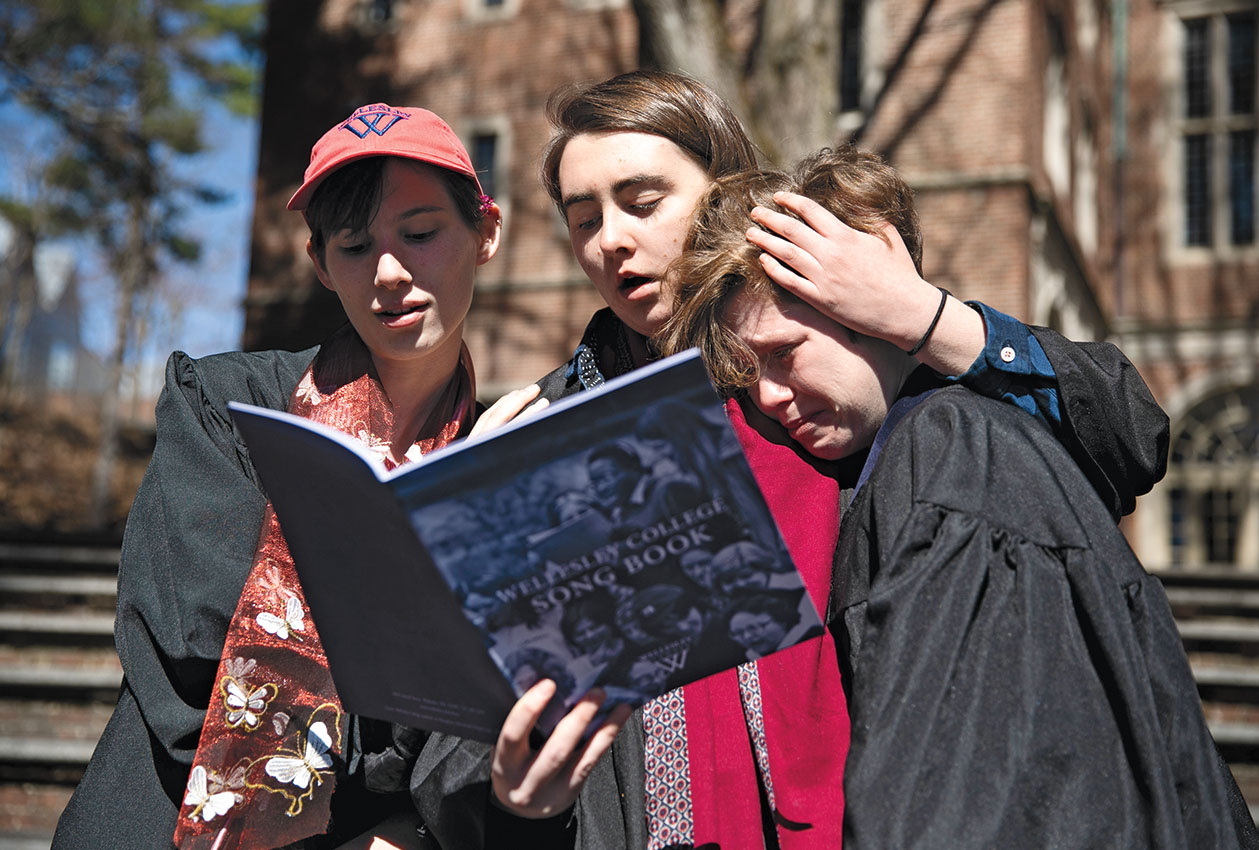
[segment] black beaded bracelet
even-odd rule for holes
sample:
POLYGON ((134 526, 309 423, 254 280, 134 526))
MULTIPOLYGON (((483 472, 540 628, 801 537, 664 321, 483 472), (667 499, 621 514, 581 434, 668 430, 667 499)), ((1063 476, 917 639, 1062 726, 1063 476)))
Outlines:
POLYGON ((941 299, 934 317, 923 335, 918 341, 907 353, 910 356, 916 355, 924 346, 936 328, 941 316, 949 294, 943 287, 937 287, 941 294, 941 299))

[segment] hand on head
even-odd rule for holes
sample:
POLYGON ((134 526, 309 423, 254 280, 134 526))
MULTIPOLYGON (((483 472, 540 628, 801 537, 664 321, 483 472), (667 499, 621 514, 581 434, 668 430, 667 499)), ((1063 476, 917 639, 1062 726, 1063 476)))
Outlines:
POLYGON ((879 235, 853 229, 814 200, 797 194, 779 191, 773 199, 784 210, 797 214, 799 218, 758 205, 750 213, 757 225, 748 229, 746 238, 764 251, 760 262, 771 280, 835 321, 856 332, 892 342, 905 350, 912 346, 925 324, 910 306, 922 302, 929 318, 939 299, 938 289, 921 278, 901 237, 893 226, 885 223, 879 235))
POLYGON ((916 353, 920 362, 943 374, 959 374, 970 368, 985 346, 985 328, 979 315, 954 299, 941 300, 941 291, 922 277, 922 234, 911 190, 902 177, 878 156, 847 145, 836 149, 824 149, 802 159, 793 170, 794 191, 776 191, 772 204, 761 203, 750 212, 754 225, 747 229, 746 238, 765 252, 759 262, 770 280, 850 330, 916 353))

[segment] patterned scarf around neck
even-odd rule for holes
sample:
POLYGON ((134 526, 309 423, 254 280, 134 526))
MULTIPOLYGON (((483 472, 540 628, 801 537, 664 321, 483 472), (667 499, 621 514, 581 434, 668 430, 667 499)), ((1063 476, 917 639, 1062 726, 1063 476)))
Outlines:
MULTIPOLYGON (((287 546, 272 507, 268 503, 253 564, 230 625, 173 841, 182 850, 275 848, 327 831, 337 768, 343 766, 347 720, 338 697, 287 546)), ((369 351, 348 325, 325 343, 299 382, 288 405, 288 411, 355 436, 378 453, 387 467, 395 466, 388 455, 394 428, 393 408, 374 370, 369 351)), ((406 456, 407 461, 447 444, 470 427, 475 402, 474 375, 465 345, 456 370, 406 456)))

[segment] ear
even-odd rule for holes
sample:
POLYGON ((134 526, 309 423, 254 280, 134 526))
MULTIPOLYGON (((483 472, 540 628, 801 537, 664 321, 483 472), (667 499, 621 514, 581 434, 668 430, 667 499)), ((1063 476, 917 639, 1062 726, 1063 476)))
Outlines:
POLYGON ((496 202, 491 202, 478 225, 480 241, 477 257, 477 266, 487 263, 496 253, 500 242, 502 227, 502 213, 496 202))
POLYGON ((308 238, 305 246, 307 254, 314 266, 316 274, 321 284, 328 289, 335 292, 335 288, 331 283, 326 269, 315 251, 314 251, 311 240, 308 238))

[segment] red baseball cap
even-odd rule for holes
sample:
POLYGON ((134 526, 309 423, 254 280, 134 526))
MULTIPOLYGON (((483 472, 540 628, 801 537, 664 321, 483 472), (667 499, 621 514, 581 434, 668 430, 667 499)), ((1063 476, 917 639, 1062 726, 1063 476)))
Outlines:
POLYGON ((304 210, 320 183, 335 170, 352 161, 374 156, 396 156, 421 161, 468 176, 481 188, 468 153, 451 128, 436 113, 417 107, 395 108, 383 103, 360 106, 349 117, 326 132, 313 146, 303 183, 286 205, 289 210, 304 210))

